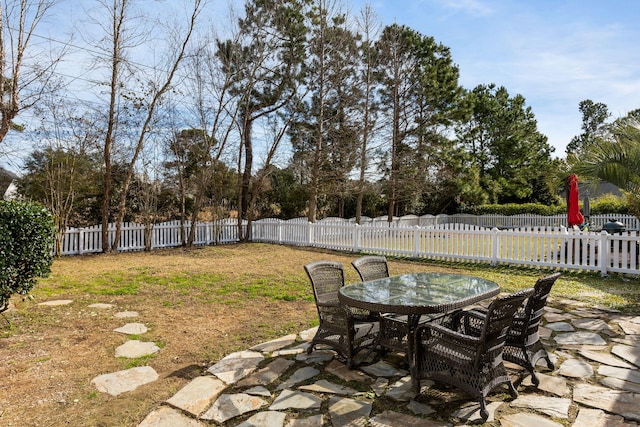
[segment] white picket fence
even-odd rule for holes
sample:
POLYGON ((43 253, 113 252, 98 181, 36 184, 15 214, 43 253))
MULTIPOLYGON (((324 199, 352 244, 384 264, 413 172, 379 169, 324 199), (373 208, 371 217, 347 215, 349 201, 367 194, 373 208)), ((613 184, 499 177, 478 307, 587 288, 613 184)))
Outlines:
MULTIPOLYGON (((421 216, 411 215, 400 217, 394 217, 392 222, 388 224, 388 216, 383 216, 375 218, 363 217, 359 223, 363 226, 378 226, 395 227, 418 226, 433 226, 447 224, 466 224, 489 228, 497 228, 501 229, 543 227, 560 227, 567 224, 567 215, 561 215, 546 216, 526 214, 509 216, 501 215, 482 215, 460 214, 450 215, 442 214, 440 215, 425 215, 421 216)), ((640 230, 640 221, 634 215, 609 214, 590 216, 591 228, 601 229, 604 224, 613 220, 617 220, 624 224, 627 229, 640 230)), ((347 219, 330 217, 317 222, 320 223, 336 223, 340 224, 355 223, 355 218, 347 219)), ((305 217, 289 221, 306 221, 305 217)))
POLYGON ((635 274, 640 274, 638 236, 636 231, 611 235, 605 232, 590 232, 564 228, 534 227, 506 229, 488 228, 465 224, 445 224, 433 226, 392 227, 360 226, 355 224, 286 222, 274 220, 254 222, 252 229, 252 241, 316 247, 341 251, 373 253, 390 256, 444 260, 458 262, 472 262, 496 264, 514 264, 536 268, 554 268, 578 270, 597 271, 604 275, 612 272, 635 274))
MULTIPOLYGON (((602 274, 617 273, 639 274, 640 239, 636 230, 612 235, 605 232, 583 231, 548 225, 519 227, 512 225, 518 221, 532 221, 530 216, 509 222, 503 217, 499 218, 501 230, 494 224, 490 227, 455 222, 439 223, 443 218, 403 217, 393 224, 372 220, 359 225, 352 221, 333 218, 311 223, 303 219, 288 220, 264 219, 252 223, 250 241, 322 248, 341 251, 373 253, 391 256, 480 263, 520 265, 533 268, 546 268, 596 271, 602 274)), ((195 245, 238 243, 237 220, 229 219, 215 222, 197 223, 195 245)), ((65 235, 61 256, 101 252, 101 227, 68 230, 65 235)), ((153 225, 150 235, 152 249, 182 246, 180 222, 174 221, 153 225)), ((121 231, 120 251, 138 251, 145 249, 145 229, 143 225, 125 223, 121 231)), ((634 218, 616 217, 594 218, 603 224, 612 219, 617 219, 631 228, 638 222, 634 218)), ((115 226, 110 226, 109 235, 112 242, 115 235, 115 226)), ((184 234, 188 235, 190 226, 187 222, 184 234)), ((540 217, 552 222, 555 217, 540 217)))
MULTIPOLYGON (((102 252, 102 225, 83 228, 68 228, 65 234, 60 255, 78 255, 102 252)), ((232 243, 238 242, 237 220, 229 219, 215 222, 198 222, 196 226, 194 245, 206 245, 232 243)), ((152 225, 150 232, 151 249, 158 249, 183 246, 184 242, 182 238, 181 225, 180 221, 171 221, 152 225)), ((134 251, 140 251, 145 249, 146 235, 144 225, 135 223, 123 223, 120 233, 120 243, 118 248, 119 252, 134 251)), ((114 243, 116 229, 115 224, 109 224, 109 242, 114 243)), ((188 237, 191 226, 191 222, 186 222, 184 228, 184 237, 188 237)))

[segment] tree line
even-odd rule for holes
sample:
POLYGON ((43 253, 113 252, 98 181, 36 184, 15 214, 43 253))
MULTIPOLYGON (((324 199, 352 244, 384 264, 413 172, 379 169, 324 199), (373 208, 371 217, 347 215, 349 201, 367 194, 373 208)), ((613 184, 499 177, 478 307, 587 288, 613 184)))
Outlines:
MULTIPOLYGON (((246 237, 254 218, 306 216, 310 221, 327 216, 351 217, 458 212, 461 208, 489 203, 557 203, 558 171, 567 169, 566 163, 551 156, 553 152, 524 97, 491 82, 467 90, 459 84, 459 70, 448 47, 431 37, 401 24, 382 26, 369 6, 354 16, 346 12, 345 5, 333 0, 249 0, 232 19, 210 19, 210 4, 203 0, 181 0, 166 6, 150 19, 145 0, 94 0, 87 18, 92 30, 87 40, 91 79, 86 82, 90 99, 82 98, 59 70, 66 49, 44 57, 36 49, 31 57, 27 37, 3 37, 2 63, 5 82, 0 103, 1 125, 20 131, 14 120, 22 109, 18 96, 31 96, 27 133, 33 138, 33 149, 26 158, 19 191, 27 198, 43 202, 53 212, 57 228, 103 223, 103 251, 109 251, 119 243, 107 241, 106 224, 134 220, 148 224, 165 219, 199 220, 237 215, 240 235, 246 237), (21 57, 9 58, 11 40, 23 40, 21 57), (19 70, 43 70, 37 78, 25 79, 19 70)), ((43 15, 55 9, 56 0, 10 0, 3 2, 2 33, 34 34, 43 15)))

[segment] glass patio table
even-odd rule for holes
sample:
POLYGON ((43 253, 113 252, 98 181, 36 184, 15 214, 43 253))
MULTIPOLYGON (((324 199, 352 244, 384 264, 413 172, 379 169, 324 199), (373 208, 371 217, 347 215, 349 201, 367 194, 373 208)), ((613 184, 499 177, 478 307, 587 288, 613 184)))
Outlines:
POLYGON ((457 274, 420 272, 407 274, 347 285, 343 286, 339 291, 338 297, 340 302, 348 306, 369 310, 373 312, 407 315, 407 347, 410 368, 413 364, 413 332, 417 328, 421 315, 443 314, 478 302, 497 295, 500 291, 499 285, 494 282, 477 277, 457 274))

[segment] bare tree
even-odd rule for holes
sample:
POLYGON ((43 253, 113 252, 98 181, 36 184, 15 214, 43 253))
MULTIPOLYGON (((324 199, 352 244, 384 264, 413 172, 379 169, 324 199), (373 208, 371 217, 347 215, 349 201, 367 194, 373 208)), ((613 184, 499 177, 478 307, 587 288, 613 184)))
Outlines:
POLYGON ((50 13, 58 2, 57 0, 3 0, 0 9, 0 65, 1 69, 0 94, 0 143, 4 140, 11 129, 21 130, 20 126, 14 123, 14 119, 18 116, 20 112, 29 108, 36 104, 46 92, 52 90, 50 84, 53 73, 64 52, 55 52, 51 50, 44 52, 38 47, 32 43, 37 28, 50 13))
MULTIPOLYGON (((233 90, 233 83, 237 81, 237 77, 233 71, 226 67, 225 62, 220 60, 220 56, 224 55, 219 44, 213 43, 210 38, 206 38, 200 47, 191 54, 186 62, 188 72, 191 78, 184 82, 189 95, 184 105, 189 111, 191 127, 179 133, 171 150, 174 156, 182 158, 182 175, 180 179, 183 190, 189 189, 193 195, 193 208, 191 214, 191 223, 195 224, 204 207, 209 195, 213 193, 218 208, 224 210, 225 190, 222 186, 227 170, 223 160, 235 134, 240 105, 233 90)), ((195 238, 195 228, 192 225, 186 245, 191 247, 195 238)), ((236 44, 238 34, 231 36, 236 44)))
MULTIPOLYGON (((163 32, 169 36, 164 41, 165 64, 139 66, 125 57, 133 48, 145 46, 146 38, 140 17, 134 15, 133 0, 99 0, 103 10, 108 12, 109 17, 107 21, 95 20, 102 28, 109 43, 109 48, 106 53, 110 75, 108 79, 109 103, 103 147, 104 175, 103 185, 102 230, 103 251, 108 252, 118 247, 122 222, 125 215, 128 190, 135 171, 137 161, 153 128, 157 110, 166 93, 172 86, 173 80, 183 60, 195 28, 197 18, 203 6, 201 0, 192 0, 186 26, 182 29, 179 24, 163 32), (116 211, 113 216, 116 226, 114 241, 110 244, 108 237, 108 226, 110 214, 109 206, 112 196, 112 154, 116 140, 118 127, 123 124, 124 116, 128 111, 137 116, 139 121, 131 135, 131 150, 128 154, 128 165, 116 211), (127 87, 129 76, 138 87, 127 87), (123 112, 121 102, 127 104, 129 110, 123 112)), ((162 25, 159 21, 153 25, 162 25)), ((149 45, 150 50, 155 46, 149 45)), ((104 51, 104 44, 100 44, 104 51)))

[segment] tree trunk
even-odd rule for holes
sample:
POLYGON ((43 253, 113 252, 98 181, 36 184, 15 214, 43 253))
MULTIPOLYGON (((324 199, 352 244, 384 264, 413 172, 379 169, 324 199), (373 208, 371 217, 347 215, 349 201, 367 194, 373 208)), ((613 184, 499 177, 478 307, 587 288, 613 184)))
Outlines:
POLYGON ((243 136, 242 134, 245 156, 245 163, 241 181, 240 192, 240 200, 241 206, 239 207, 241 218, 245 218, 248 220, 247 229, 242 237, 241 241, 247 241, 249 237, 250 220, 249 216, 252 216, 248 213, 250 196, 250 184, 251 180, 253 156, 252 145, 252 138, 251 131, 253 123, 253 119, 250 116, 243 119, 243 136))

